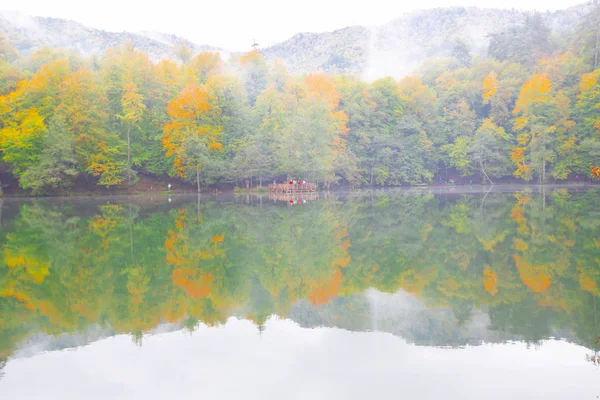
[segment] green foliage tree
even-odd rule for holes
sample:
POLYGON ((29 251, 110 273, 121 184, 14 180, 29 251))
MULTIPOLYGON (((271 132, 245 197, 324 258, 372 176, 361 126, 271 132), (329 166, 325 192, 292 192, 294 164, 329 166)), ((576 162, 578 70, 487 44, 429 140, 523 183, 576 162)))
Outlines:
POLYGON ((478 169, 483 182, 487 181, 493 183, 489 176, 503 177, 506 173, 507 169, 507 160, 509 137, 506 133, 503 128, 498 126, 488 119, 486 119, 476 133, 469 151, 471 159, 478 169))
POLYGON ((452 56, 458 61, 460 65, 464 67, 468 67, 471 65, 471 61, 472 57, 471 58, 470 50, 468 45, 465 41, 460 39, 456 39, 453 46, 452 51, 452 56))
POLYGON ((589 6, 589 11, 580 21, 576 31, 576 35, 573 44, 575 48, 587 62, 587 64, 592 71, 596 70, 599 66, 600 56, 600 3, 596 0, 592 0, 589 6))
POLYGON ((68 128, 63 120, 57 116, 51 120, 48 132, 45 138, 44 147, 40 155, 37 163, 26 170, 21 177, 21 186, 26 189, 31 189, 34 194, 40 194, 48 190, 71 187, 80 170, 75 152, 75 138, 65 133, 68 128))
POLYGON ((507 60, 513 62, 521 63, 530 67, 534 65, 538 59, 551 53, 552 47, 550 39, 551 32, 541 14, 535 13, 526 17, 521 25, 508 28, 507 30, 489 35, 490 41, 488 53, 491 57, 502 61, 507 60))

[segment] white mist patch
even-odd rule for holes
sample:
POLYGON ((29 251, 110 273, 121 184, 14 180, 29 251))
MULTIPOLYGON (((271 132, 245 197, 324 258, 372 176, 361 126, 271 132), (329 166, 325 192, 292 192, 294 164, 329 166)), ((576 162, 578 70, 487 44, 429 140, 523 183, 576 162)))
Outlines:
POLYGON ((35 18, 29 15, 17 11, 11 10, 6 11, 0 11, 0 17, 4 18, 9 22, 15 27, 21 29, 35 32, 41 34, 42 32, 35 18))
POLYGON ((451 56, 455 42, 459 40, 467 44, 472 56, 486 56, 489 43, 488 35, 521 23, 524 17, 524 13, 511 10, 503 10, 453 7, 417 11, 407 14, 384 25, 368 28, 369 36, 362 78, 369 82, 389 75, 397 80, 415 72, 424 60, 434 58, 446 58, 451 56))
MULTIPOLYGON (((385 77, 391 77, 398 79, 410 74, 427 57, 423 48, 402 38, 401 33, 395 37, 389 37, 389 30, 385 27, 373 27, 369 29, 369 42, 366 54, 367 58, 362 76, 362 79, 369 82, 385 77)), ((403 32, 407 37, 409 32, 403 32)))
POLYGON ((141 32, 136 32, 140 35, 160 43, 167 45, 173 45, 174 43, 163 33, 152 31, 139 31, 141 32))

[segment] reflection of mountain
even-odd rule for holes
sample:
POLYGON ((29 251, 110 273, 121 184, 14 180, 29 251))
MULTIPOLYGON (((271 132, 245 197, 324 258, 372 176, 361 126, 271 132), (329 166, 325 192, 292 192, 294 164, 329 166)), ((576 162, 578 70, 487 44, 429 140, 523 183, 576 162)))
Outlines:
POLYGON ((162 330, 193 329, 197 324, 218 325, 235 315, 262 326, 271 315, 292 319, 303 327, 330 326, 353 331, 385 331, 417 344, 431 346, 459 346, 518 339, 534 343, 549 337, 561 337, 593 349, 598 334, 596 301, 600 282, 599 256, 600 218, 595 191, 570 193, 563 189, 540 195, 526 191, 518 193, 408 195, 400 191, 371 193, 343 198, 331 197, 296 207, 264 204, 254 207, 232 201, 185 199, 171 208, 154 204, 90 203, 33 201, 19 205, 6 201, 0 236, 0 357, 23 356, 40 351, 79 346, 109 335, 126 333, 143 342, 143 335, 162 330))
MULTIPOLYGON (((97 341, 114 336, 119 333, 109 328, 101 328, 98 326, 93 326, 82 332, 72 333, 64 333, 56 336, 40 333, 33 335, 20 343, 19 348, 13 355, 12 358, 29 357, 42 352, 64 350, 67 349, 72 349, 90 344, 97 341)), ((158 326, 154 329, 144 334, 148 335, 159 334, 181 330, 183 327, 181 323, 173 324, 164 323, 158 326)), ((3 364, 0 361, 0 371, 3 364)))
POLYGON ((387 332, 419 345, 447 347, 446 346, 476 345, 486 342, 494 342, 520 339, 515 336, 489 330, 489 318, 487 314, 479 311, 472 311, 469 319, 461 323, 456 317, 452 309, 444 308, 429 309, 419 300, 402 291, 392 295, 371 290, 363 295, 354 295, 347 298, 340 298, 322 307, 314 308, 305 301, 295 305, 289 317, 306 327, 321 326, 331 326, 351 330, 387 332))
MULTIPOLYGON (((293 304, 287 318, 308 329, 321 327, 342 329, 357 332, 386 332, 417 345, 443 347, 477 346, 486 343, 528 340, 521 335, 500 330, 494 330, 487 312, 469 309, 466 320, 457 315, 457 310, 445 308, 428 308, 422 301, 403 291, 393 294, 382 293, 375 290, 369 290, 365 293, 336 298, 327 304, 316 306, 305 300, 300 300, 293 304)), ((29 357, 41 352, 62 350, 80 347, 118 334, 112 329, 101 329, 97 327, 92 327, 81 333, 66 333, 55 337, 44 334, 36 334, 23 341, 13 357, 29 357)), ((178 323, 162 323, 144 335, 160 334, 185 329, 185 321, 178 323)), ((578 343, 577 339, 571 332, 555 330, 552 334, 539 339, 559 338, 578 343)), ((242 319, 256 314, 257 310, 247 308, 244 313, 232 313, 242 319)), ((254 297, 250 302, 256 305, 254 297)))
POLYGON ((55 351, 83 346, 101 339, 114 335, 114 331, 110 329, 101 329, 96 326, 88 329, 84 332, 78 333, 66 333, 55 336, 40 333, 33 335, 22 342, 18 350, 14 353, 13 357, 29 357, 41 352, 51 351, 55 351))
MULTIPOLYGON (((288 317, 304 327, 335 327, 353 331, 374 331, 391 333, 417 345, 444 347, 451 347, 510 341, 529 340, 522 335, 493 329, 488 313, 470 309, 468 319, 462 321, 456 310, 445 308, 429 308, 416 298, 403 291, 390 295, 370 289, 365 295, 353 295, 346 298, 341 297, 324 306, 315 307, 306 301, 300 301, 294 305, 288 317)), ((576 342, 576 338, 568 331, 553 330, 547 337, 563 338, 576 342)))

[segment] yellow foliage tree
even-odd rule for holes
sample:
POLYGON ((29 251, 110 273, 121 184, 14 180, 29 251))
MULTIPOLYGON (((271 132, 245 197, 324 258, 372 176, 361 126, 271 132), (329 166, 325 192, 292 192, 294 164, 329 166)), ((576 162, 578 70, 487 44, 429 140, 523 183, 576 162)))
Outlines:
POLYGON ((492 70, 486 77, 483 82, 483 87, 484 91, 483 92, 482 97, 484 101, 484 104, 486 104, 496 95, 497 91, 497 74, 492 70))
POLYGON ((214 103, 212 95, 203 87, 195 85, 189 85, 168 105, 167 110, 170 120, 164 126, 163 147, 165 148, 167 157, 173 157, 173 162, 176 175, 182 178, 186 178, 186 168, 191 164, 195 169, 199 192, 199 176, 203 161, 201 157, 192 157, 186 150, 186 141, 190 138, 196 138, 200 140, 207 150, 220 150, 222 146, 218 138, 222 131, 222 127, 216 124, 220 110, 214 103))

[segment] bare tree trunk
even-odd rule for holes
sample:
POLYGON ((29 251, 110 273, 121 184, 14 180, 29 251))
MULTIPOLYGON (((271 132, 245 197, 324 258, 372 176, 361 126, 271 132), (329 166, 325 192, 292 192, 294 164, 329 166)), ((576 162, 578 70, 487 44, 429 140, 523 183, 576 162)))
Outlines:
POLYGON ((480 160, 480 165, 481 171, 484 175, 486 179, 490 182, 491 185, 495 185, 494 184, 489 177, 486 172, 484 166, 482 162, 480 160))
POLYGON ((130 152, 130 132, 131 124, 129 124, 128 127, 127 136, 128 146, 127 155, 128 179, 128 184, 131 185, 131 171, 130 152))
POLYGON ((197 187, 197 192, 200 193, 200 185, 199 172, 200 168, 198 164, 197 163, 196 169, 197 175, 196 173, 197 187))
MULTIPOLYGON (((288 181, 292 179, 291 174, 290 165, 292 152, 290 148, 288 148, 287 173, 287 179, 288 181)), ((292 133, 291 138, 293 139, 295 136, 295 120, 296 120, 295 116, 295 112, 293 113, 291 122, 292 124, 292 133)))
POLYGON ((131 203, 129 203, 129 223, 130 243, 130 249, 132 261, 133 264, 135 264, 134 255, 134 246, 133 242, 132 225, 131 207, 131 203))
POLYGON ((544 158, 542 161, 542 179, 541 184, 544 185, 545 185, 546 181, 546 163, 544 158))
POLYGON ((374 173, 373 169, 374 169, 375 158, 374 156, 372 162, 371 167, 371 171, 370 184, 371 188, 373 185, 374 173))

